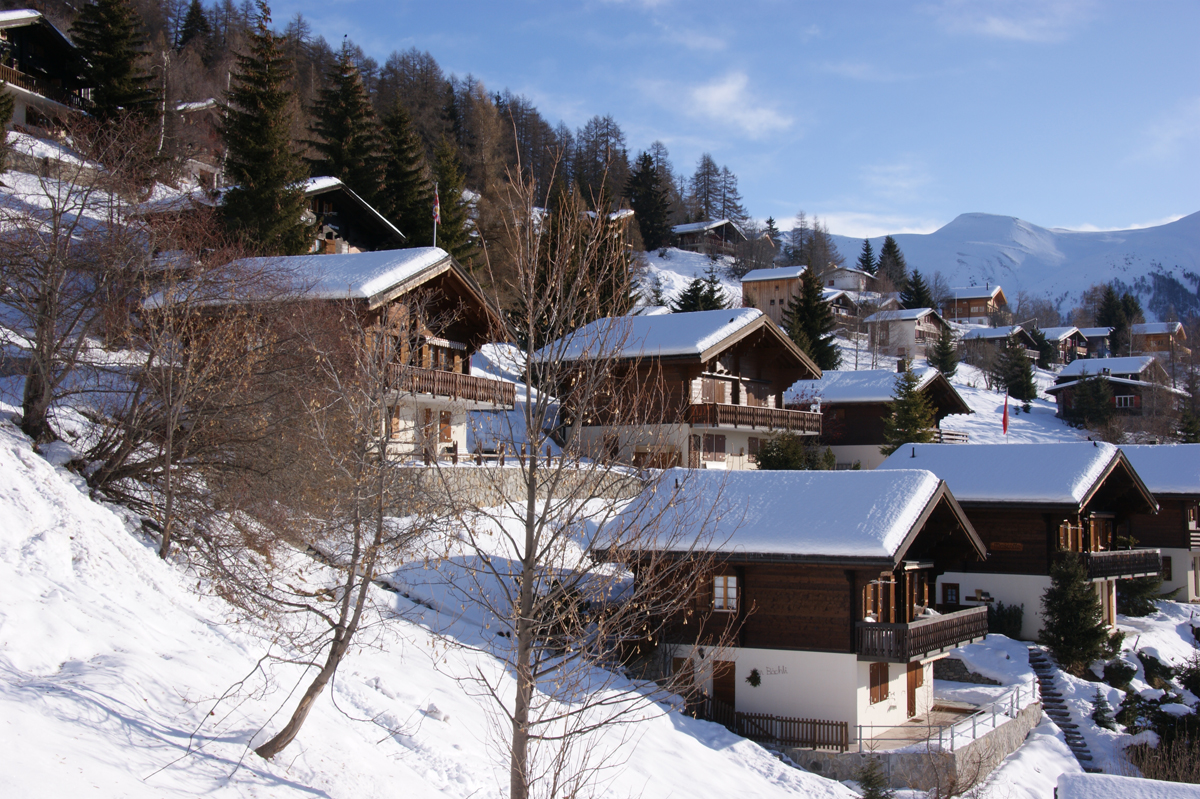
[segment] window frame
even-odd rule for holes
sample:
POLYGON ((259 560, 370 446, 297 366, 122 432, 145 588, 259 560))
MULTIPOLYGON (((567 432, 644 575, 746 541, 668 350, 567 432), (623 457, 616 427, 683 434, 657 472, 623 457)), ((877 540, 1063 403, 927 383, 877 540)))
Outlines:
POLYGON ((736 575, 713 575, 713 612, 736 613, 738 609, 738 588, 736 575))

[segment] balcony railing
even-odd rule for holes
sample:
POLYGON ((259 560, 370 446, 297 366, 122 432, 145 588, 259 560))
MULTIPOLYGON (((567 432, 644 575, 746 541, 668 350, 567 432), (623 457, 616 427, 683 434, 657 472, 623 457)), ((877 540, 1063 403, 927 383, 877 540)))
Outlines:
POLYGON ((1123 579, 1160 574, 1162 567, 1160 550, 1155 549, 1101 551, 1088 553, 1086 557, 1089 576, 1090 580, 1097 580, 1117 578, 1123 579))
POLYGON ((987 607, 981 606, 938 616, 924 617, 906 624, 865 622, 856 622, 856 649, 859 661, 879 661, 906 663, 982 639, 987 633, 987 607))
POLYGON ((809 434, 819 434, 821 430, 821 414, 816 412, 712 403, 690 404, 687 416, 688 424, 699 427, 715 427, 781 430, 809 434))
POLYGON ((437 370, 399 365, 392 365, 389 378, 398 391, 492 404, 498 406, 514 407, 515 403, 515 384, 508 382, 437 370))
POLYGON ((80 95, 21 72, 14 68, 0 64, 0 79, 8 83, 73 108, 83 109, 83 99, 80 95))
POLYGON ((969 443, 969 434, 965 432, 939 429, 935 428, 933 431, 933 443, 944 443, 965 444, 969 443))

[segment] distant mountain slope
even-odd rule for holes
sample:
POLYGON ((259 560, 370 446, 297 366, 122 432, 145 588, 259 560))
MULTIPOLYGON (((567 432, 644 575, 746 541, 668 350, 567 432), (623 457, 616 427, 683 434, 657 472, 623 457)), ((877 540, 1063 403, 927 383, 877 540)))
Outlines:
MULTIPOLYGON (((1162 319, 1172 311, 1180 315, 1200 314, 1200 211, 1166 225, 1135 230, 1088 232, 1049 229, 1012 217, 980 213, 963 214, 931 234, 899 234, 894 236, 910 266, 929 276, 940 271, 953 287, 1000 283, 1013 303, 1019 290, 1048 297, 1068 312, 1087 288, 1096 283, 1115 281, 1139 296, 1149 319, 1162 319)), ((862 240, 834 234, 833 238, 848 263, 854 262, 860 252, 862 240)), ((883 243, 883 236, 870 239, 876 254, 883 243)))

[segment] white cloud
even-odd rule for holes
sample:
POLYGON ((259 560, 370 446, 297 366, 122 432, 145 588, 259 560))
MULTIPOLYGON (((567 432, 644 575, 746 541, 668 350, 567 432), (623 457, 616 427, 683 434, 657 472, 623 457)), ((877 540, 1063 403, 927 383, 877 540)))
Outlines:
POLYGON ((929 9, 945 29, 952 33, 961 33, 1028 42, 1056 42, 1065 39, 1073 29, 1091 17, 1096 0, 943 0, 929 9))
POLYGON ((864 186, 878 198, 894 202, 904 202, 918 199, 923 188, 931 183, 932 179, 923 163, 914 159, 906 159, 892 163, 868 165, 861 168, 859 174, 860 179, 864 186))
POLYGON ((1187 214, 1173 214, 1162 218, 1142 223, 1135 223, 1114 227, 1102 227, 1087 223, 1061 228, 1051 228, 1055 230, 1078 232, 1108 232, 1144 229, 1162 226, 1183 218, 1187 214))
POLYGON ((685 107, 687 112, 723 125, 732 125, 754 139, 769 133, 788 129, 794 121, 770 106, 754 98, 748 90, 750 78, 743 72, 732 72, 714 81, 686 90, 685 95, 688 101, 685 107))
POLYGON ((690 29, 679 25, 677 20, 671 23, 655 22, 665 40, 690 50, 702 52, 720 52, 726 50, 728 46, 728 41, 718 36, 695 29, 690 29))
POLYGON ((1132 159, 1136 161, 1170 159, 1184 152, 1194 153, 1200 145, 1200 96, 1181 100, 1168 112, 1162 115, 1143 130, 1143 143, 1139 150, 1133 154, 1132 159))
POLYGON ((909 79, 904 75, 887 71, 867 62, 845 61, 825 62, 818 66, 821 72, 855 80, 871 82, 893 82, 909 79))
MULTIPOLYGON (((880 236, 912 233, 923 234, 932 233, 947 223, 943 220, 925 219, 893 214, 881 214, 853 211, 831 211, 819 215, 831 233, 856 238, 870 238, 880 236)), ((850 258, 857 254, 841 253, 850 258)))

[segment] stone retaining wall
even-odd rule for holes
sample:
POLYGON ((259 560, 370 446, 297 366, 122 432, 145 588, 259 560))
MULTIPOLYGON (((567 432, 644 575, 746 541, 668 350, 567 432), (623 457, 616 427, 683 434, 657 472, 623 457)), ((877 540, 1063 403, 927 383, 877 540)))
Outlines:
MULTIPOLYGON (((524 470, 514 464, 502 467, 495 465, 480 466, 409 467, 427 501, 434 505, 497 507, 508 502, 524 502, 527 489, 524 470)), ((561 469, 556 466, 543 472, 547 479, 556 481, 554 492, 556 498, 581 498, 629 499, 639 494, 644 486, 643 480, 635 473, 602 469, 573 468, 561 469)), ((544 482, 537 493, 544 498, 549 487, 544 482)))

